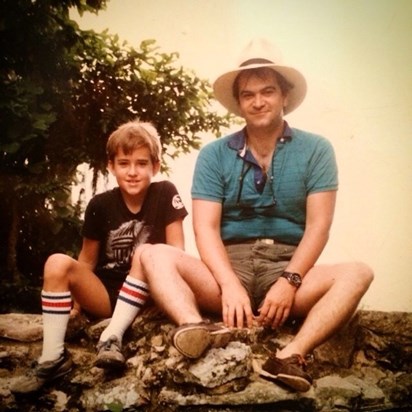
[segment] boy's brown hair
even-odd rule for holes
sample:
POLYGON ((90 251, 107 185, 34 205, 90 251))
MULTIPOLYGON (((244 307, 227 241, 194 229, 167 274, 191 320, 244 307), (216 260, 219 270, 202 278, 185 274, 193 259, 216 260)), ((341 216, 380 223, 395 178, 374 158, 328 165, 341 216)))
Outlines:
POLYGON ((140 122, 139 120, 135 120, 123 124, 116 129, 109 137, 106 147, 107 156, 109 161, 113 162, 115 157, 121 149, 127 156, 136 149, 142 147, 147 147, 149 150, 152 163, 160 162, 162 149, 161 147, 160 138, 155 127, 150 122, 140 122))

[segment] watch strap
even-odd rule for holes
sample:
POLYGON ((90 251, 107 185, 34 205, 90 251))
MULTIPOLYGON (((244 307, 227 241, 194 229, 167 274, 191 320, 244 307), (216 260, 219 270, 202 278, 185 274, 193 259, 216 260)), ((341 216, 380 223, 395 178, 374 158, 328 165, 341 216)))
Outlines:
POLYGON ((297 288, 299 288, 300 287, 302 282, 302 278, 300 274, 295 272, 284 271, 281 276, 282 277, 284 277, 289 283, 297 288))

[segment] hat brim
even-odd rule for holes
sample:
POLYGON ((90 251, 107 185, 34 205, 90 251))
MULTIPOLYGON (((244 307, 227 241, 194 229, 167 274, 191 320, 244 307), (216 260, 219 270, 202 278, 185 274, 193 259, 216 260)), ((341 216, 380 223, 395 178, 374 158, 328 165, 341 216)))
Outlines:
POLYGON ((281 74, 293 87, 288 93, 288 103, 284 108, 284 113, 285 115, 296 109, 302 102, 306 96, 307 86, 304 76, 297 70, 290 67, 273 64, 251 64, 226 73, 218 77, 213 84, 213 88, 215 97, 228 111, 241 117, 240 109, 237 101, 233 95, 233 83, 240 72, 256 68, 269 68, 281 74))

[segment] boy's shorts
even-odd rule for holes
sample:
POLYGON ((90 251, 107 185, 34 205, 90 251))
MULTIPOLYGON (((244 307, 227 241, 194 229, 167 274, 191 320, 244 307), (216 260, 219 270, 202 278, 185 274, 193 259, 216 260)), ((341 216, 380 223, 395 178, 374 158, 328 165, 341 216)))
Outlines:
POLYGON ((107 269, 99 269, 96 273, 108 292, 111 305, 111 309, 113 313, 115 307, 120 290, 128 274, 128 271, 124 271, 117 269, 107 269))
POLYGON ((256 314, 270 288, 282 274, 292 257, 296 249, 296 245, 291 245, 279 243, 268 244, 261 240, 257 240, 231 244, 225 246, 227 252, 233 268, 248 293, 251 300, 252 310, 256 314))

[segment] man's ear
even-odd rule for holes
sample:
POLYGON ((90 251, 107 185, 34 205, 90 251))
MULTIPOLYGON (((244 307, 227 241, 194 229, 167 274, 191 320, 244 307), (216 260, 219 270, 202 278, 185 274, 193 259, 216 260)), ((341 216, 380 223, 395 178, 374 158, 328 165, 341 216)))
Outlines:
POLYGON ((288 106, 288 94, 287 94, 285 95, 284 96, 283 109, 288 106))

